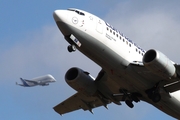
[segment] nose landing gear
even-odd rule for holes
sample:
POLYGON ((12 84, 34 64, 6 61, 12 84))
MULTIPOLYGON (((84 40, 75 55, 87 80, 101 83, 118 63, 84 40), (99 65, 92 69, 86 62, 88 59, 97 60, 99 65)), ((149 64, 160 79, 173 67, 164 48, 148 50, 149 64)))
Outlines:
POLYGON ((76 51, 76 46, 74 45, 69 45, 67 48, 69 52, 73 52, 76 51))

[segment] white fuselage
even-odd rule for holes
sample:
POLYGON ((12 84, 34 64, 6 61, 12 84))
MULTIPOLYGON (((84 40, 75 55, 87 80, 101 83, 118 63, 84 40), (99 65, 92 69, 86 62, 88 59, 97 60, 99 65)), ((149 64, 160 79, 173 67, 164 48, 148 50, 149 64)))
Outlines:
MULTIPOLYGON (((111 79, 111 81, 106 81, 106 85, 112 92, 113 93, 118 93, 119 87, 127 89, 131 91, 136 91, 140 92, 143 96, 143 100, 154 105, 155 106, 168 114, 178 118, 180 109, 180 99, 173 94, 172 99, 167 98, 170 96, 162 97, 162 102, 155 104, 149 100, 147 96, 144 91, 154 85, 157 82, 150 79, 150 78, 145 80, 135 72, 129 69, 126 69, 129 64, 132 63, 142 64, 142 60, 144 53, 145 55, 145 50, 144 50, 138 46, 132 41, 127 38, 123 34, 113 27, 106 22, 96 16, 84 11, 75 9, 71 9, 67 10, 56 10, 54 13, 54 17, 59 28, 65 37, 72 34, 78 39, 82 46, 76 48, 80 51, 99 65, 104 69, 111 79), (108 87, 109 86, 114 86, 112 87, 108 87)), ((67 40, 69 43, 73 41, 67 40)), ((103 88, 102 91, 106 91, 103 88)))
POLYGON ((21 77, 22 84, 18 84, 18 83, 16 84, 26 87, 30 87, 39 85, 44 86, 49 85, 49 83, 54 82, 56 82, 55 78, 51 75, 47 74, 49 75, 42 76, 35 78, 34 78, 30 80, 22 79, 21 77))

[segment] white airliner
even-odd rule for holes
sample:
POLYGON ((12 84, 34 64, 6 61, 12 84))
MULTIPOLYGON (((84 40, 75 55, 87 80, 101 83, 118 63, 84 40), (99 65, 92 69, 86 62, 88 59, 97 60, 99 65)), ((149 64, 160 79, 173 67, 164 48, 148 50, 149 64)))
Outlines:
POLYGON ((51 75, 49 74, 47 75, 42 76, 35 78, 34 78, 30 80, 25 79, 21 78, 20 79, 22 82, 22 84, 16 83, 18 85, 25 87, 30 87, 39 85, 42 86, 46 86, 50 84, 48 83, 55 82, 56 82, 55 78, 51 75))
POLYGON ((175 118, 180 119, 180 97, 176 96, 173 92, 180 90, 180 66, 173 62, 161 52, 157 50, 153 49, 146 51, 144 50, 132 41, 123 35, 122 33, 106 22, 98 17, 85 11, 73 8, 65 10, 58 10, 54 11, 53 16, 55 20, 58 27, 64 36, 68 43, 69 41, 68 51, 71 52, 75 51, 77 49, 100 66, 102 69, 98 75, 95 79, 87 72, 79 68, 75 67, 71 68, 66 72, 65 77, 66 83, 78 92, 66 100, 54 107, 54 110, 61 115, 79 109, 88 110, 93 113, 92 109, 101 106, 107 108, 107 104, 112 102, 118 105, 121 105, 121 101, 123 101, 131 108, 135 107, 133 103, 141 102, 141 100, 147 102, 151 104, 160 110, 171 116, 175 118))

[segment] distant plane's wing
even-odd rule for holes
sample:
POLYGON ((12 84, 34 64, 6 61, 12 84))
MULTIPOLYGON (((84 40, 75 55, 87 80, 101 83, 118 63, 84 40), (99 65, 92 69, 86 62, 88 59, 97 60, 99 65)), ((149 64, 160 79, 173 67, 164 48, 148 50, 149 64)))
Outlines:
MULTIPOLYGON (((138 75, 139 75, 146 80, 152 81, 152 83, 156 83, 162 80, 162 78, 152 73, 152 72, 145 68, 143 64, 139 63, 132 63, 129 65, 129 69, 130 69, 136 72, 137 74, 138 75)), ((164 88, 166 91, 171 93, 172 92, 176 92, 174 91, 180 90, 180 80, 176 81, 171 82, 171 81, 164 84, 164 88)), ((175 65, 177 74, 180 75, 180 65, 175 65)))
POLYGON ((88 110, 92 113, 93 113, 92 110, 94 108, 104 105, 102 101, 101 102, 100 98, 91 96, 86 96, 80 93, 77 93, 75 94, 66 100, 59 104, 53 108, 55 111, 61 115, 65 114, 66 113, 80 109, 83 109, 84 111, 88 110))

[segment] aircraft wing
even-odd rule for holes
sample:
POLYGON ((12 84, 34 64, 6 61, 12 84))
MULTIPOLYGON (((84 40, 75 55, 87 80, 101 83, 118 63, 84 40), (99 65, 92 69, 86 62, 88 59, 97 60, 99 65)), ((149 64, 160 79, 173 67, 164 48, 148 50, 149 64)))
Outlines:
MULTIPOLYGON (((132 70, 134 71, 143 78, 147 80, 152 81, 154 83, 156 83, 162 80, 162 78, 154 74, 144 67, 144 65, 140 63, 141 64, 137 63, 131 63, 129 66, 130 69, 134 69, 132 70)), ((174 91, 180 90, 180 79, 175 81, 170 82, 172 81, 164 83, 164 88, 166 91, 171 93, 172 92, 176 92, 174 91)), ((180 65, 176 65, 175 63, 174 67, 175 66, 177 74, 178 74, 179 77, 180 75, 180 65)))
MULTIPOLYGON (((170 92, 174 92, 178 90, 180 90, 180 80, 178 81, 176 81, 170 84, 166 85, 165 89, 170 92)), ((180 65, 175 65, 177 74, 178 74, 179 77, 180 75, 180 65)))
MULTIPOLYGON (((113 102, 118 105, 121 105, 120 101, 124 101, 124 97, 123 94, 112 96, 111 90, 106 89, 106 93, 108 94, 103 94, 99 91, 96 92, 95 95, 91 96, 89 96, 80 92, 78 92, 64 101, 59 104, 53 108, 55 111, 61 115, 69 112, 81 109, 83 109, 84 111, 89 110, 93 114, 92 109, 97 107, 104 106, 107 110, 107 104, 113 102)), ((102 70, 101 70, 98 75, 95 81, 97 85, 101 84, 102 86, 101 82, 104 81, 108 80, 107 74, 102 70)))
POLYGON ((92 113, 93 113, 92 110, 94 108, 104 105, 106 107, 100 98, 95 96, 87 96, 83 94, 79 93, 77 93, 75 94, 69 98, 64 101, 53 108, 55 111, 61 115, 65 114, 66 113, 80 109, 83 109, 84 111, 88 110, 92 113))

